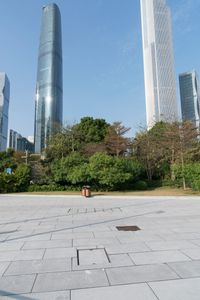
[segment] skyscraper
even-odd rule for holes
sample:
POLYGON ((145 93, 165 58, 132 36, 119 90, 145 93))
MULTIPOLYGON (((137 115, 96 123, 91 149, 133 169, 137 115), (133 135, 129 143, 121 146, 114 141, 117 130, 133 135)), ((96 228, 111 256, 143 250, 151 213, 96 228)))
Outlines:
POLYGON ((140 0, 141 4, 141 17, 142 29, 143 49, 144 71, 145 86, 146 106, 147 125, 149 129, 157 122, 161 121, 161 120, 169 122, 174 121, 178 118, 178 113, 176 93, 176 84, 173 51, 171 20, 170 10, 167 6, 165 0, 140 0))
POLYGON ((0 151, 5 151, 7 147, 8 126, 8 113, 9 108, 10 88, 10 84, 7 75, 4 73, 0 73, 0 151))
POLYGON ((19 138, 22 138, 22 136, 17 132, 11 129, 10 128, 9 137, 9 148, 11 148, 16 151, 18 151, 17 146, 17 142, 19 138))
POLYGON ((30 152, 34 152, 34 146, 33 142, 30 142, 27 138, 23 137, 22 136, 22 135, 15 131, 11 129, 10 128, 9 139, 9 148, 11 148, 16 151, 19 151, 24 152, 22 151, 28 150, 30 152))
POLYGON ((198 130, 200 130, 200 87, 197 74, 195 70, 193 70, 193 71, 180 74, 179 77, 180 94, 181 98, 181 105, 182 117, 183 121, 191 121, 198 130))
POLYGON ((62 81, 62 48, 61 25, 61 18, 59 9, 57 5, 53 3, 43 7, 42 18, 38 63, 37 78, 36 90, 35 109, 35 120, 34 133, 35 153, 41 153, 43 149, 45 149, 48 138, 51 137, 62 124, 62 98, 63 94, 62 81))

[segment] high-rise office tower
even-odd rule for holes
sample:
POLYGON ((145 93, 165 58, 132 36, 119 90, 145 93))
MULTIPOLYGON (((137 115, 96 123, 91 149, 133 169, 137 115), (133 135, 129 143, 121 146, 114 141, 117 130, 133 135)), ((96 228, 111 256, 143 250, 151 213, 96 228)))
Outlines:
POLYGON ((9 137, 9 148, 11 148, 16 151, 18 151, 17 146, 17 142, 19 138, 22 138, 22 136, 17 132, 11 129, 10 128, 9 137))
POLYGON ((62 81, 62 48, 61 25, 61 18, 59 9, 56 4, 50 4, 43 7, 42 18, 38 63, 37 78, 36 90, 35 109, 35 120, 34 133, 35 153, 41 153, 43 149, 45 149, 48 139, 59 129, 62 124, 62 98, 63 94, 62 81))
POLYGON ((10 88, 10 84, 7 75, 4 73, 0 73, 0 151, 5 151, 7 147, 8 126, 8 115, 9 108, 10 88))
POLYGON ((11 129, 10 128, 9 141, 9 148, 11 148, 16 151, 19 151, 23 152, 27 150, 30 152, 34 152, 34 146, 33 142, 30 142, 27 138, 23 137, 22 136, 22 135, 15 131, 11 129))
POLYGON ((181 98, 181 105, 182 117, 183 121, 191 121, 198 130, 200 130, 200 87, 197 74, 195 70, 193 70, 193 71, 180 74, 179 77, 180 94, 181 98))
POLYGON ((140 0, 141 4, 141 17, 142 29, 143 49, 144 71, 145 87, 146 105, 147 127, 150 128, 157 122, 162 121, 170 122, 178 119, 178 112, 176 92, 176 84, 173 51, 171 20, 170 10, 166 4, 166 0, 140 0))

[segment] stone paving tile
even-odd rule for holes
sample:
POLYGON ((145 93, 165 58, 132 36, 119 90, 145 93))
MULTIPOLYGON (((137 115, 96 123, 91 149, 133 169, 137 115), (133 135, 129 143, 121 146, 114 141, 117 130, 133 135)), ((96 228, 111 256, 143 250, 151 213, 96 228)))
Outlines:
POLYGON ((87 270, 85 271, 68 272, 56 273, 52 273, 40 274, 38 275, 35 283, 33 288, 33 292, 54 291, 58 290, 71 289, 75 289, 93 287, 103 286, 107 286, 109 285, 105 272, 102 270, 87 270))
POLYGON ((182 233, 166 234, 162 235, 162 238, 165 240, 189 240, 200 239, 200 233, 194 233, 190 232, 192 233, 182 233))
POLYGON ((83 266, 87 265, 100 264, 109 264, 109 261, 105 251, 104 248, 98 248, 94 249, 95 248, 91 249, 86 249, 78 250, 78 254, 79 264, 83 266))
POLYGON ((127 253, 140 252, 151 251, 151 249, 143 242, 136 242, 132 243, 116 245, 106 245, 105 247, 108 254, 118 254, 127 253))
POLYGON ((75 270, 85 270, 100 269, 116 267, 133 266, 134 264, 130 257, 126 254, 118 254, 114 255, 109 255, 110 262, 102 264, 98 264, 82 265, 78 265, 77 262, 77 258, 73 258, 72 263, 72 269, 75 270))
POLYGON ((5 271, 8 267, 10 263, 11 262, 0 262, 0 276, 2 276, 3 275, 5 271))
POLYGON ((24 244, 24 242, 10 242, 4 241, 6 242, 1 242, 0 245, 0 252, 3 251, 11 251, 20 250, 24 244))
POLYGON ((147 246, 151 249, 156 251, 163 250, 176 250, 183 249, 194 248, 198 248, 198 246, 189 241, 185 240, 179 240, 177 241, 171 241, 153 242, 146 242, 147 246))
POLYGON ((151 236, 145 235, 147 236, 140 236, 124 237, 118 237, 118 241, 119 240, 121 244, 127 243, 131 243, 139 241, 163 241, 163 239, 157 235, 153 235, 151 236))
POLYGON ((74 232, 76 233, 65 232, 67 233, 53 233, 51 239, 53 240, 57 240, 74 239, 79 239, 79 238, 83 239, 94 238, 94 236, 92 232, 88 232, 78 233, 74 232))
POLYGON ((196 260, 194 261, 180 262, 172 263, 168 263, 168 264, 172 270, 173 269, 180 277, 185 278, 200 277, 200 260, 196 260))
POLYGON ((19 251, 9 251, 5 252, 0 252, 0 262, 4 262, 9 261, 15 260, 14 259, 18 254, 19 256, 19 251))
POLYGON ((195 249, 197 248, 193 249, 184 249, 180 251, 185 254, 193 260, 200 260, 200 248, 195 249))
MULTIPOLYGON (((80 227, 75 228, 74 227, 73 232, 83 233, 81 232, 91 232, 96 231, 94 232, 103 231, 110 231, 112 230, 108 227, 106 226, 102 226, 98 225, 100 226, 90 225, 92 226, 80 227)), ((87 224, 89 223, 88 221, 87 224)))
POLYGON ((193 226, 182 226, 175 228, 173 228, 173 232, 178 233, 196 233, 198 234, 200 229, 199 227, 199 223, 197 227, 196 225, 193 226))
MULTIPOLYGON (((120 232, 112 231, 102 231, 96 232, 94 231, 93 233, 95 238, 111 238, 109 237, 113 238, 122 236, 124 235, 120 232)), ((126 232, 122 232, 126 235, 124 236, 128 236, 132 237, 133 235, 132 231, 131 234, 129 231, 128 233, 126 232)))
MULTIPOLYGON (((200 239, 194 239, 196 240, 192 240, 192 241, 195 245, 200 246, 200 239)), ((200 249, 200 248, 199 247, 199 249, 200 249)))
POLYGON ((35 250, 24 250, 18 251, 18 253, 14 257, 13 261, 22 260, 35 260, 42 259, 44 255, 45 250, 43 249, 39 249, 35 250))
POLYGON ((73 239, 73 246, 75 247, 88 245, 89 246, 102 245, 117 244, 118 246, 119 242, 116 238, 102 238, 94 239, 96 238, 92 238, 90 239, 73 239))
POLYGON ((161 265, 156 264, 158 265, 150 265, 140 266, 126 267, 107 269, 106 270, 111 285, 125 284, 132 283, 140 283, 150 281, 164 280, 175 279, 179 277, 167 266, 163 264, 161 265))
POLYGON ((113 255, 109 255, 109 260, 110 258, 111 265, 116 267, 119 266, 119 267, 122 266, 129 266, 133 265, 133 262, 128 254, 115 254, 113 255))
POLYGON ((22 275, 18 276, 13 276, 1 277, 0 280, 0 295, 2 296, 12 294, 28 293, 31 291, 33 284, 35 280, 36 275, 22 275))
POLYGON ((5 300, 11 300, 15 299, 24 300, 70 300, 70 292, 68 291, 55 291, 57 292, 40 293, 36 293, 22 294, 15 297, 13 296, 8 296, 0 297, 0 299, 5 300))
POLYGON ((45 234, 35 234, 31 233, 27 234, 23 234, 19 232, 18 233, 14 235, 10 235, 6 241, 6 242, 9 241, 18 241, 22 242, 31 241, 38 241, 42 240, 40 241, 50 240, 51 236, 51 233, 45 234))
POLYGON ((71 300, 103 300, 101 299, 108 300, 135 300, 133 299, 140 300, 157 300, 157 299, 149 287, 145 284, 136 284, 132 285, 127 285, 111 287, 95 288, 92 289, 74 290, 71 293, 71 300))
POLYGON ((10 261, 25 260, 42 259, 45 250, 43 249, 39 249, 37 250, 23 250, 14 251, 0 252, 0 262, 5 261, 10 261))
POLYGON ((136 265, 155 264, 157 264, 169 262, 184 261, 189 261, 190 259, 185 255, 179 251, 175 250, 169 250, 167 251, 156 251, 141 253, 129 254, 132 259, 136 265))
POLYGON ((19 226, 19 224, 9 224, 2 226, 1 229, 3 232, 16 231, 18 230, 19 226))
POLYGON ((65 258, 76 257, 77 255, 77 253, 76 248, 52 248, 50 249, 46 249, 45 254, 43 259, 47 259, 60 258, 65 258))
POLYGON ((23 247, 24 251, 26 249, 35 249, 52 248, 65 248, 72 247, 72 240, 58 240, 54 241, 51 240, 47 241, 33 241, 25 242, 24 246, 23 247))
POLYGON ((159 282, 155 282, 149 283, 149 285, 152 289, 158 298, 160 300, 199 300, 200 298, 200 278, 196 278, 192 279, 187 279, 159 282))
POLYGON ((0 242, 5 242, 7 240, 8 236, 9 235, 1 235, 0 238, 0 242))
POLYGON ((70 271, 71 269, 71 259, 52 259, 50 260, 40 260, 20 261, 16 261, 11 263, 9 267, 6 271, 4 275, 4 276, 11 275, 20 275, 40 273, 53 272, 59 272, 70 271))

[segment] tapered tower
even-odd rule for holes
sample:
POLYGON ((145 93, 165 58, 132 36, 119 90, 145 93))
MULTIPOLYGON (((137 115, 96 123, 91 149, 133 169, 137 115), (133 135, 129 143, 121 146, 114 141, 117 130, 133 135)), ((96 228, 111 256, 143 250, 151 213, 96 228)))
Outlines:
POLYGON ((53 3, 43 7, 42 14, 42 20, 40 40, 38 62, 36 90, 35 105, 35 117, 34 136, 35 152, 40 153, 45 149, 49 138, 62 126, 63 95, 62 78, 62 47, 61 24, 61 17, 59 9, 57 5, 53 3))
POLYGON ((178 120, 178 110, 176 92, 176 85, 172 38, 171 19, 171 15, 169 7, 166 4, 166 0, 140 0, 141 4, 141 17, 142 27, 143 49, 144 71, 145 87, 146 105, 147 127, 150 128, 157 122, 161 121, 172 122, 178 120))
POLYGON ((4 73, 0 73, 0 152, 6 150, 7 146, 8 126, 8 116, 9 108, 10 90, 10 85, 9 80, 6 74, 4 73))

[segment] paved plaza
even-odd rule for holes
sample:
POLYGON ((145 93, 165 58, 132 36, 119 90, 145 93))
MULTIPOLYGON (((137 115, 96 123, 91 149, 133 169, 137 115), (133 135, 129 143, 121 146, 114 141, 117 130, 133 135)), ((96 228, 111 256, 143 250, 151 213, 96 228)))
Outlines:
POLYGON ((18 195, 0 195, 0 299, 37 300, 147 300, 200 300, 200 197, 151 197, 95 196, 87 199, 80 196, 40 196, 18 195))

